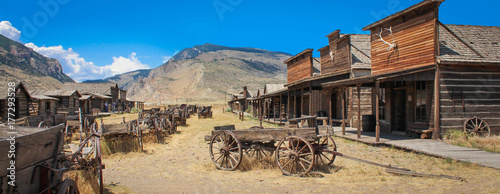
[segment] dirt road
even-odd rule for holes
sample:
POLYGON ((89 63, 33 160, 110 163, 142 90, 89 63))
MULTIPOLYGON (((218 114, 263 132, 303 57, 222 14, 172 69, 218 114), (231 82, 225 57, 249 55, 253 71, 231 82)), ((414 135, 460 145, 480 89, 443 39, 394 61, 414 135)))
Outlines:
POLYGON ((458 163, 448 160, 411 153, 389 148, 379 148, 335 138, 340 152, 385 164, 411 169, 418 172, 440 174, 444 174, 466 178, 467 183, 449 179, 421 178, 391 175, 380 168, 359 163, 341 158, 337 159, 329 172, 315 172, 309 177, 293 177, 283 176, 277 167, 272 167, 272 162, 268 163, 271 168, 267 168, 263 165, 252 162, 244 158, 244 165, 235 171, 229 172, 216 170, 209 158, 208 151, 208 145, 204 140, 204 136, 210 133, 214 126, 231 124, 235 124, 237 128, 246 128, 259 124, 255 120, 242 122, 237 120, 238 116, 227 113, 223 114, 221 108, 214 110, 214 119, 200 119, 193 117, 188 120, 189 127, 179 127, 179 133, 169 137, 166 144, 149 144, 145 146, 146 153, 115 154, 104 159, 106 166, 104 173, 106 187, 112 192, 119 193, 123 192, 150 193, 307 193, 316 192, 320 193, 383 192, 468 192, 500 193, 500 171, 470 164, 458 163))

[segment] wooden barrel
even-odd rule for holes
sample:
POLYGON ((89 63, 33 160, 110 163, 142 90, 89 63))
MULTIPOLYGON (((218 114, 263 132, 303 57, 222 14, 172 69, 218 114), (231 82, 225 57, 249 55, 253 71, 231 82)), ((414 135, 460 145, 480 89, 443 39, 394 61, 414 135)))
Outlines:
POLYGON ((368 132, 374 132, 375 130, 376 123, 375 119, 375 115, 362 115, 362 127, 363 131, 368 132))

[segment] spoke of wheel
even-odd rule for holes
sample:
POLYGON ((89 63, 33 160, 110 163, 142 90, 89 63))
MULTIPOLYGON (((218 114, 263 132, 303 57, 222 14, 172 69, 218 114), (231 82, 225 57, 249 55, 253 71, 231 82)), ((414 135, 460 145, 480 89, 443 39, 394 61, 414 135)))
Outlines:
POLYGON ((298 162, 305 172, 307 169, 302 163, 301 161, 300 163, 300 159, 298 162))
POLYGON ((220 155, 215 161, 217 164, 220 159, 221 158, 225 155, 220 154, 220 155))
POLYGON ((288 163, 289 164, 294 160, 290 159, 284 164, 286 165, 283 165, 283 167, 284 169, 287 165, 288 167, 288 163))
POLYGON ((220 142, 215 139, 214 140, 218 145, 219 146, 218 149, 223 148, 223 147, 220 143, 220 142))
POLYGON ((297 152, 300 153, 304 150, 305 147, 306 149, 307 145, 308 144, 304 145, 305 146, 301 148, 300 151, 297 152))
POLYGON ((240 149, 237 147, 233 147, 235 148, 230 148, 229 151, 232 151, 240 149))
POLYGON ((305 153, 303 154, 299 154, 299 157, 308 156, 308 155, 312 155, 312 153, 305 153))
POLYGON ((229 148, 233 147, 232 146, 236 141, 234 138, 232 142, 228 147, 229 148))
POLYGON ((303 158, 299 158, 299 160, 306 162, 309 164, 311 164, 311 162, 303 158))

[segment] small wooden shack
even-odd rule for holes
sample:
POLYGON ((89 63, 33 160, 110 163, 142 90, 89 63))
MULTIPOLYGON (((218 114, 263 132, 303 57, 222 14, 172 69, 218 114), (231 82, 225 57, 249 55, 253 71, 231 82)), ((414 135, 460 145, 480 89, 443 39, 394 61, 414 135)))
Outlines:
POLYGON ((15 115, 11 118, 15 119, 29 116, 29 104, 32 99, 30 94, 24 84, 20 82, 15 83, 13 87, 9 87, 9 82, 0 82, 0 116, 2 121, 7 121, 8 117, 8 113, 12 113, 15 115), (14 107, 9 106, 8 102, 14 102, 14 107), (13 108, 13 111, 9 112, 9 108, 13 108), (14 101, 8 99, 14 97, 14 101))
POLYGON ((39 90, 37 91, 32 91, 33 95, 42 95, 51 97, 59 99, 58 100, 56 105, 57 111, 55 111, 59 114, 66 114, 73 115, 77 113, 80 106, 79 104, 81 95, 77 90, 48 90, 50 91, 43 90, 39 90))
POLYGON ((32 99, 33 99, 32 103, 36 104, 37 109, 36 111, 36 115, 31 115, 34 116, 48 116, 55 115, 57 112, 56 106, 59 99, 57 98, 41 95, 32 95, 32 99))

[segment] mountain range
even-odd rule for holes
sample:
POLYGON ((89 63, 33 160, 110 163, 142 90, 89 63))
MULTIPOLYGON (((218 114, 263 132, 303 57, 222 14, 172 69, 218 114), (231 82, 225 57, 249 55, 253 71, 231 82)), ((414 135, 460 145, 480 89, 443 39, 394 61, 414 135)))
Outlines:
POLYGON ((0 81, 23 81, 28 88, 33 89, 48 89, 48 90, 60 88, 65 82, 76 82, 63 72, 62 66, 57 59, 48 58, 38 53, 18 42, 12 40, 0 34, 0 81))
POLYGON ((286 65, 282 62, 292 56, 287 53, 270 51, 256 48, 236 47, 229 47, 211 44, 208 43, 184 49, 175 55, 166 63, 152 70, 140 70, 126 73, 102 80, 91 80, 85 82, 116 82, 122 87, 128 91, 127 97, 137 100, 142 100, 148 102, 173 101, 177 99, 208 100, 217 100, 224 99, 224 95, 241 92, 243 86, 247 86, 251 90, 262 89, 265 84, 274 83, 286 83, 286 65))
MULTIPOLYGON (((239 93, 245 85, 251 90, 262 89, 265 84, 286 83, 286 65, 282 62, 292 56, 288 53, 271 51, 256 48, 238 47, 228 47, 206 43, 181 50, 167 62, 157 68, 132 71, 100 80, 88 80, 83 82, 88 83, 117 82, 121 88, 128 91, 127 98, 148 102, 173 101, 179 99, 209 101, 221 100, 233 93, 239 93)), ((23 81, 29 89, 44 89, 49 90, 61 88, 64 82, 76 82, 66 74, 58 60, 46 57, 23 45, 0 34, 0 81, 23 81)))

